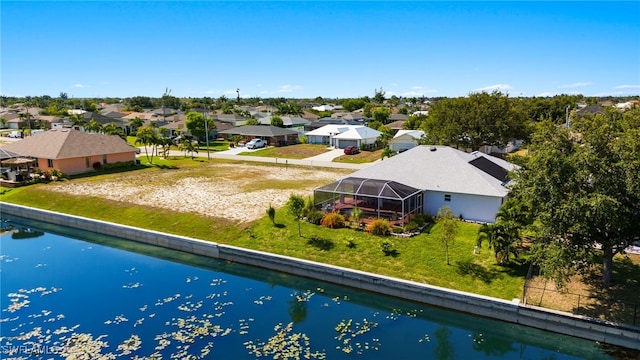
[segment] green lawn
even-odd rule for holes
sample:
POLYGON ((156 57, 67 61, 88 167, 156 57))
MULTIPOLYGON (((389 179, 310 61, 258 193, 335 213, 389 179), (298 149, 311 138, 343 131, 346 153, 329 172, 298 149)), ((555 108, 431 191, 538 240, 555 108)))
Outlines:
POLYGON ((381 157, 382 150, 377 150, 375 151, 361 151, 357 154, 351 155, 343 155, 338 157, 333 160, 334 162, 349 163, 354 163, 356 164, 373 162, 379 160, 381 157))
MULTIPOLYGON (((169 233, 182 235, 247 248, 316 261, 453 289, 506 299, 517 297, 521 294, 526 269, 517 262, 509 267, 496 266, 492 252, 484 248, 479 255, 472 254, 478 225, 460 222, 458 235, 449 252, 451 265, 446 265, 444 249, 437 239, 438 225, 434 226, 431 230, 413 238, 385 237, 394 243, 398 256, 385 256, 380 247, 383 238, 359 231, 348 229, 328 229, 301 221, 302 237, 298 236, 297 222, 283 209, 276 209, 276 226, 266 217, 248 225, 240 225, 224 219, 106 200, 101 198, 88 198, 47 191, 45 183, 11 190, 0 196, 3 201, 98 219, 169 233), (349 238, 357 244, 353 249, 346 246, 349 238), (313 235, 322 241, 309 242, 313 235)), ((157 167, 138 171, 158 171, 157 167)))
POLYGON ((246 155, 266 157, 286 158, 293 159, 302 159, 318 155, 327 152, 328 150, 326 145, 308 144, 297 144, 293 145, 280 147, 269 147, 261 150, 250 152, 243 152, 239 155, 246 155))
MULTIPOLYGON (((397 256, 385 256, 380 247, 383 238, 364 232, 348 229, 329 229, 304 222, 300 223, 303 237, 298 236, 298 223, 280 207, 276 212, 276 225, 272 224, 267 216, 252 223, 241 224, 222 218, 182 212, 178 209, 165 209, 109 200, 98 197, 77 196, 66 193, 48 191, 49 184, 36 184, 1 192, 0 200, 18 204, 175 234, 331 264, 405 279, 509 300, 521 294, 526 271, 517 261, 508 267, 497 266, 491 251, 484 249, 477 255, 473 254, 478 225, 461 222, 455 242, 450 247, 450 265, 446 265, 444 249, 437 237, 439 229, 437 225, 420 235, 412 238, 397 238, 389 236, 397 251, 397 256), (346 245, 352 239, 356 246, 351 248, 346 245), (321 240, 310 241, 312 235, 321 240)), ((145 156, 141 156, 142 164, 131 171, 143 182, 153 177, 154 172, 171 172, 173 180, 189 177, 214 177, 230 183, 238 179, 254 179, 245 175, 246 169, 240 168, 236 171, 230 171, 228 167, 215 166, 216 163, 234 164, 241 161, 210 160, 177 156, 166 159, 154 158, 153 164, 148 164, 145 156)), ((313 179, 280 180, 255 178, 252 183, 242 183, 254 191, 258 188, 288 189, 292 191, 312 185, 313 179)), ((118 181, 119 173, 88 174, 81 179, 73 180, 98 184, 102 181, 118 181)))

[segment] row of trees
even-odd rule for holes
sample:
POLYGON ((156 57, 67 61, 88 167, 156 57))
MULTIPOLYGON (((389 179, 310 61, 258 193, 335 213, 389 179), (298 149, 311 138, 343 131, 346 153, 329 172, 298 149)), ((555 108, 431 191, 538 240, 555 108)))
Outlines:
POLYGON ((522 235, 526 233, 531 245, 529 256, 532 263, 539 267, 543 276, 553 280, 558 287, 564 287, 572 275, 581 273, 601 263, 603 283, 608 284, 614 280, 614 257, 640 238, 638 227, 640 218, 640 107, 623 113, 613 109, 607 109, 604 114, 588 115, 573 119, 571 128, 560 126, 549 120, 538 122, 532 135, 528 155, 522 162, 523 167, 512 174, 510 199, 504 203, 497 215, 495 223, 482 226, 478 234, 479 245, 486 240, 493 249, 498 263, 507 263, 511 255, 517 255, 516 247, 522 244, 522 235))

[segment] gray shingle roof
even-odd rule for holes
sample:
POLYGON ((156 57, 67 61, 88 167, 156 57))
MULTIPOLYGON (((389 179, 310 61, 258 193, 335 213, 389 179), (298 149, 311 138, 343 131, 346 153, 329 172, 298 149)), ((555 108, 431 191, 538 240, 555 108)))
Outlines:
POLYGON ((118 136, 83 132, 71 129, 62 129, 58 130, 50 130, 40 134, 27 137, 21 140, 13 142, 2 147, 3 149, 28 156, 37 158, 56 159, 63 159, 108 154, 134 152, 136 149, 128 144, 123 139, 118 136))
POLYGON ((478 152, 468 153, 444 146, 423 146, 415 147, 405 152, 379 162, 367 168, 357 171, 349 176, 363 178, 392 180, 418 189, 445 192, 482 195, 486 196, 503 197, 508 193, 508 189, 504 186, 503 182, 471 163, 477 158, 482 157, 499 167, 509 171, 514 170, 516 166, 501 159, 478 152))

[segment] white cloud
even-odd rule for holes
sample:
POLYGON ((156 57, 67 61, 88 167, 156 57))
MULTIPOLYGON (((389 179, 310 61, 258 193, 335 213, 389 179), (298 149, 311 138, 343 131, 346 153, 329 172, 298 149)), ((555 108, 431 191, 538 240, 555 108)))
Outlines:
POLYGON ((428 94, 436 93, 439 91, 435 89, 428 89, 421 86, 413 86, 410 90, 402 93, 402 96, 407 97, 419 97, 428 94))
POLYGON ((547 92, 544 92, 540 93, 534 96, 539 97, 551 97, 556 95, 555 93, 547 92))
POLYGON ((576 82, 576 83, 561 85, 557 87, 560 88, 573 88, 584 87, 592 85, 592 83, 590 82, 576 82))
POLYGON ((509 90, 513 88, 510 85, 506 84, 495 84, 497 85, 492 85, 477 89, 474 91, 480 91, 478 92, 486 91, 501 90, 499 91, 505 90, 509 90))
POLYGON ((87 87, 83 84, 78 83, 73 85, 75 86, 73 87, 78 88, 83 88, 87 87))
POLYGON ((625 84, 627 85, 622 85, 616 86, 613 88, 618 89, 640 89, 640 85, 631 85, 625 84))
POLYGON ((302 87, 298 85, 293 85, 288 84, 278 87, 280 88, 276 91, 279 93, 288 93, 296 91, 302 90, 302 87))

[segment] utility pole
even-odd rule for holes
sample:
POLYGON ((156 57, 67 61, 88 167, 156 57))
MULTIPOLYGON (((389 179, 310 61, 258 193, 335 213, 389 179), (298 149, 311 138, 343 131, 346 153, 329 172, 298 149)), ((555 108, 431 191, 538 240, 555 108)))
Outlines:
POLYGON ((203 113, 205 124, 205 135, 206 139, 207 155, 208 160, 210 160, 209 141, 208 118, 207 120, 207 105, 205 104, 203 104, 203 113))

